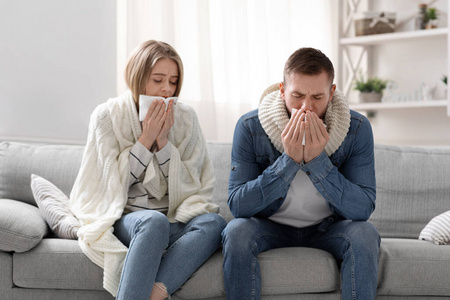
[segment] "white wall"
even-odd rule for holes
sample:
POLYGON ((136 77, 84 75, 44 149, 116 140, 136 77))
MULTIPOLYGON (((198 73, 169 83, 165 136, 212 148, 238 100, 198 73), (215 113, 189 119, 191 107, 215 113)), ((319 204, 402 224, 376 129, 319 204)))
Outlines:
POLYGON ((116 1, 106 0, 14 0, 0 0, 0 140, 29 140, 84 144, 86 139, 89 117, 95 106, 116 95, 116 1))

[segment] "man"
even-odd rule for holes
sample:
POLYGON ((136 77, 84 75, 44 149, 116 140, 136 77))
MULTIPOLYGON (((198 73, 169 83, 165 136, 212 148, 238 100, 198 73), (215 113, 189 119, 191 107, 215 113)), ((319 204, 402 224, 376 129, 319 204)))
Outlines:
POLYGON ((264 95, 259 108, 244 115, 237 123, 233 142, 228 204, 235 219, 230 222, 222 233, 223 242, 225 287, 228 299, 259 299, 261 292, 261 276, 257 257, 259 253, 273 248, 288 247, 312 247, 330 252, 341 263, 342 299, 374 299, 376 294, 380 237, 374 226, 366 222, 375 208, 374 142, 370 123, 365 117, 349 109, 346 100, 333 83, 335 71, 330 60, 321 51, 311 48, 301 48, 292 54, 285 65, 283 82, 279 84, 279 89, 264 95))

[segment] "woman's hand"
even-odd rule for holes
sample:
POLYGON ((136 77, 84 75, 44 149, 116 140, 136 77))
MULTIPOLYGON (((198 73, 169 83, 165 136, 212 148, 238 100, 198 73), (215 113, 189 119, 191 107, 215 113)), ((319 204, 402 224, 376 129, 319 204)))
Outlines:
POLYGON ((164 124, 166 119, 165 104, 163 100, 158 99, 152 102, 147 113, 145 118, 142 122, 142 134, 139 138, 139 142, 143 144, 146 148, 150 150, 159 135, 164 124))
POLYGON ((169 102, 167 111, 165 113, 165 121, 159 134, 156 139, 157 147, 158 151, 165 147, 168 141, 168 134, 170 130, 174 123, 174 100, 170 100, 169 102))

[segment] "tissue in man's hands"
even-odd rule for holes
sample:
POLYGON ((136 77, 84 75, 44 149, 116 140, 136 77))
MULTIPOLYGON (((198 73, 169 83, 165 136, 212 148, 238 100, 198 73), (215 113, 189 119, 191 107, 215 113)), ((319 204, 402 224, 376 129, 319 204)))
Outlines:
POLYGON ((166 110, 167 110, 169 102, 169 101, 173 99, 175 104, 177 103, 178 97, 169 97, 167 98, 156 96, 139 95, 139 120, 142 121, 144 120, 150 106, 152 102, 156 99, 163 99, 166 105, 166 110))

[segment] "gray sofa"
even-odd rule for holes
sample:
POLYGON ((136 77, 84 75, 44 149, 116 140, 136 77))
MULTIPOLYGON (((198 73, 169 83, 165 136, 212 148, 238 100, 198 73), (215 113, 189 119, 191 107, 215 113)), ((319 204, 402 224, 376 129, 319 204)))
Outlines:
MULTIPOLYGON (((69 194, 81 161, 83 146, 44 145, 10 142, 0 142, 0 236, 8 236, 0 244, 0 296, 1 300, 20 299, 65 299, 113 299, 102 287, 102 270, 91 262, 82 252, 75 240, 60 239, 53 236, 39 213, 30 188, 30 176, 33 172, 52 182, 64 192, 69 194), (33 234, 26 236, 23 232, 27 226, 44 232, 43 236, 33 234), (7 227, 16 220, 15 228, 7 227)), ((377 299, 436 299, 450 299, 450 246, 436 245, 418 239, 420 232, 432 218, 450 209, 450 149, 430 149, 376 145, 377 207, 370 220, 382 235, 377 299)), ((263 299, 340 299, 339 265, 329 253, 315 249, 301 248, 285 248, 268 251, 260 255, 263 284, 263 299)), ((173 299, 225 299, 222 270, 222 255, 220 249, 197 271, 173 297, 173 299)), ((220 205, 222 214, 227 221, 232 217, 226 205, 231 143, 207 143, 214 164, 216 179, 213 201, 220 205)))

